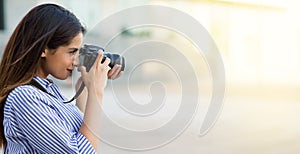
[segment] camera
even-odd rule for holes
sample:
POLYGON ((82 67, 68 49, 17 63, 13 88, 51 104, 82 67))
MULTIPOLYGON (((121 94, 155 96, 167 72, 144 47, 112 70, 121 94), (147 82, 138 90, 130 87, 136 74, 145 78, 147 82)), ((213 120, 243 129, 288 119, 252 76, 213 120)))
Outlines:
POLYGON ((106 58, 109 58, 111 60, 109 64, 109 67, 113 68, 113 66, 117 64, 121 65, 121 70, 124 71, 125 67, 125 58, 122 56, 118 54, 108 53, 110 52, 105 52, 103 48, 95 45, 83 44, 85 45, 81 48, 80 49, 79 54, 80 66, 85 66, 86 68, 87 73, 93 65, 98 55, 100 49, 101 51, 102 49, 104 57, 101 61, 102 64, 104 62, 106 58))

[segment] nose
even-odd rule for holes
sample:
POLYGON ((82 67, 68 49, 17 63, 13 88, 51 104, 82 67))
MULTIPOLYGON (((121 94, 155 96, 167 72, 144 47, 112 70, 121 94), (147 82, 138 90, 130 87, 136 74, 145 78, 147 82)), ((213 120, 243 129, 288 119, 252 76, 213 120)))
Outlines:
POLYGON ((78 54, 77 53, 73 60, 73 66, 78 67, 80 64, 80 62, 78 54))

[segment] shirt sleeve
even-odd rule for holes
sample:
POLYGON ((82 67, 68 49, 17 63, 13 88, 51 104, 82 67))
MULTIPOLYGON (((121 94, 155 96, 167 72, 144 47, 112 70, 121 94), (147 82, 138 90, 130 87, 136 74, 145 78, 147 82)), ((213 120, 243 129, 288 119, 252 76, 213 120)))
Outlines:
POLYGON ((47 104, 43 98, 35 91, 29 88, 22 88, 22 89, 12 94, 13 96, 12 98, 14 102, 12 108, 16 117, 19 126, 22 130, 31 146, 38 150, 42 151, 44 153, 56 153, 54 154, 63 153, 96 153, 92 146, 86 137, 79 132, 71 129, 55 110, 51 105, 47 104))

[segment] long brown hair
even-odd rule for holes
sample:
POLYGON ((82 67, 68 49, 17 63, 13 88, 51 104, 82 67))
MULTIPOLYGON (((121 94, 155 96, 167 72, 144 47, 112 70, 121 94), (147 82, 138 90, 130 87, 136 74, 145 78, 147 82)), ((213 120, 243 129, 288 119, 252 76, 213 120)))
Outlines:
POLYGON ((37 6, 30 10, 20 22, 12 34, 5 48, 0 65, 0 122, 2 123, 0 126, 0 146, 5 145, 6 141, 4 133, 3 118, 4 120, 4 107, 6 98, 11 91, 18 86, 28 83, 36 73, 42 52, 47 48, 52 49, 56 49, 60 46, 69 44, 74 37, 80 32, 85 33, 85 29, 84 28, 74 14, 62 7, 54 4, 43 4, 37 6))

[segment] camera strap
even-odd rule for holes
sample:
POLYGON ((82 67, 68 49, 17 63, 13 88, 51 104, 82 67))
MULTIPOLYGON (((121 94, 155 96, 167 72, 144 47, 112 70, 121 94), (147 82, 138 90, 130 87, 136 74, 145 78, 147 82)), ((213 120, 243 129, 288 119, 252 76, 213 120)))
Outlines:
POLYGON ((85 85, 82 81, 80 88, 79 89, 71 100, 64 102, 62 103, 69 103, 76 99, 81 93, 83 90, 85 86, 85 85))
MULTIPOLYGON (((29 85, 31 85, 46 93, 51 96, 55 98, 57 98, 57 97, 47 91, 41 84, 36 81, 37 80, 32 79, 29 83, 29 85)), ((82 83, 79 89, 76 93, 75 96, 70 100, 62 103, 69 103, 76 99, 81 93, 83 90, 85 86, 85 85, 82 81, 82 83)))
POLYGON ((37 80, 32 79, 29 83, 29 85, 31 85, 46 93, 55 98, 57 97, 47 91, 41 84, 36 81, 37 80))

